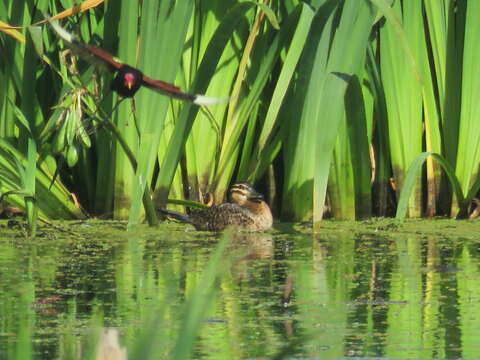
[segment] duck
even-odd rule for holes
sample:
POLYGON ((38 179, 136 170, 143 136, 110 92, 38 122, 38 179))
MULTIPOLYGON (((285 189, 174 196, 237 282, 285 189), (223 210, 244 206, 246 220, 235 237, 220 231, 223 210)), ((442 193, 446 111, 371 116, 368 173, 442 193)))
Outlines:
POLYGON ((229 196, 230 202, 215 205, 202 209, 192 209, 189 214, 185 214, 165 209, 158 209, 162 214, 181 222, 188 223, 194 226, 196 230, 211 231, 219 232, 227 229, 233 229, 239 231, 256 232, 269 230, 272 226, 273 222, 273 218, 270 207, 265 200, 262 194, 256 191, 251 184, 244 182, 237 182, 232 185, 229 190, 229 196))

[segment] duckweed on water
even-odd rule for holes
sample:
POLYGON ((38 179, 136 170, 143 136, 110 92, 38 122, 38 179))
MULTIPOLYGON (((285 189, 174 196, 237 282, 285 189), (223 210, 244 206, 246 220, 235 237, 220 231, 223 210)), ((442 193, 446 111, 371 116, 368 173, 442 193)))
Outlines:
POLYGON ((129 232, 123 222, 54 223, 67 231, 49 226, 40 227, 37 238, 27 240, 19 228, 9 228, 4 221, 0 226, 0 358, 44 359, 85 358, 95 358, 97 349, 91 342, 94 334, 118 334, 118 346, 128 352, 129 359, 174 358, 242 359, 260 357, 290 356, 312 358, 366 357, 393 358, 467 358, 476 356, 480 350, 476 340, 480 331, 478 311, 480 299, 478 237, 480 221, 410 220, 402 223, 385 219, 360 222, 324 222, 322 233, 312 234, 309 227, 301 224, 277 224, 272 232, 261 234, 232 234, 230 242, 206 281, 203 276, 223 235, 192 230, 188 227, 171 223, 152 229, 142 225, 129 232))

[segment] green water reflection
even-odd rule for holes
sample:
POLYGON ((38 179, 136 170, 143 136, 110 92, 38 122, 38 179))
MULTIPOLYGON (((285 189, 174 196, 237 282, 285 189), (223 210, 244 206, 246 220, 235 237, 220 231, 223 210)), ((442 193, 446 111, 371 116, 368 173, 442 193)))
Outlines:
MULTIPOLYGON (((408 227, 371 222, 360 224, 329 223, 321 234, 313 235, 300 226, 281 225, 271 234, 236 234, 228 248, 232 263, 222 269, 217 296, 211 305, 195 348, 195 358, 222 359, 269 358, 279 354, 294 358, 457 358, 479 358, 480 310, 479 222, 437 221, 430 227, 414 223, 408 227)), ((45 230, 35 239, 27 240, 18 232, 0 224, 0 359, 80 359, 86 353, 93 328, 99 324, 120 329, 120 342, 130 350, 146 323, 160 310, 164 324, 160 332, 163 350, 159 350, 159 358, 167 358, 179 334, 179 315, 184 301, 189 298, 220 239, 220 235, 190 231, 185 227, 170 225, 154 230, 142 227, 128 233, 119 225, 91 223, 68 226, 76 234, 45 230)))

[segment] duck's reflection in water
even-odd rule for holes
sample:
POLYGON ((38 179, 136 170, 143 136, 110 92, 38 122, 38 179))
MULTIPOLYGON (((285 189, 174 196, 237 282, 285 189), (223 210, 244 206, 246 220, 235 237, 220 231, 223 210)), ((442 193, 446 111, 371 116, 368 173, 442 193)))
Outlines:
POLYGON ((243 295, 258 299, 265 297, 261 306, 271 307, 279 315, 275 321, 280 320, 283 324, 283 335, 285 339, 291 339, 295 334, 295 328, 292 313, 295 313, 295 305, 292 310, 291 304, 292 294, 294 293, 295 277, 290 271, 288 265, 283 261, 285 254, 275 246, 275 241, 271 233, 237 233, 232 236, 229 252, 235 259, 231 270, 242 294, 236 294, 240 297, 243 295), (262 290, 256 295, 250 293, 246 295, 243 292, 251 292, 253 288, 262 290))
POLYGON ((271 259, 274 255, 274 241, 272 235, 268 233, 255 233, 239 232, 232 235, 231 245, 231 250, 239 257, 237 261, 241 261, 257 259, 271 259))

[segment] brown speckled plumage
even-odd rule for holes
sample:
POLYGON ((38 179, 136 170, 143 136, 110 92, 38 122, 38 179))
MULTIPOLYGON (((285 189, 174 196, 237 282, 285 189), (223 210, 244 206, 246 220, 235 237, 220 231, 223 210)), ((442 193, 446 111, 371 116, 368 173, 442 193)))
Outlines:
POLYGON ((165 214, 175 218, 181 221, 190 223, 198 230, 217 231, 221 231, 227 228, 231 228, 243 231, 262 231, 270 229, 273 221, 271 212, 267 203, 263 200, 263 196, 254 190, 252 186, 246 183, 236 183, 230 189, 230 203, 225 203, 203 209, 198 209, 192 210, 190 214, 186 215, 166 210, 160 210, 165 214))

